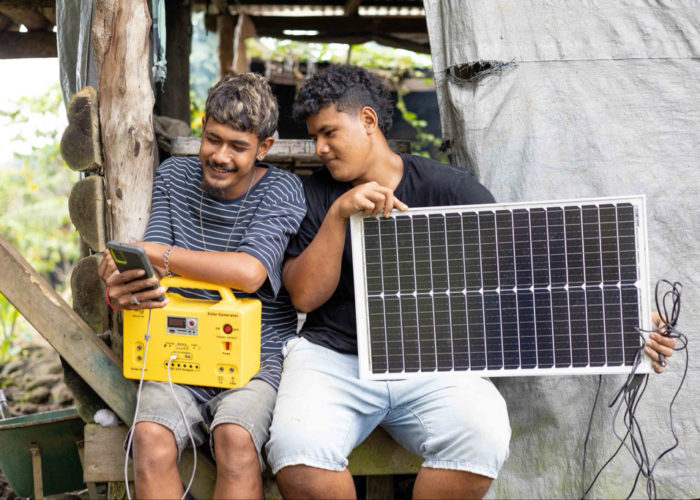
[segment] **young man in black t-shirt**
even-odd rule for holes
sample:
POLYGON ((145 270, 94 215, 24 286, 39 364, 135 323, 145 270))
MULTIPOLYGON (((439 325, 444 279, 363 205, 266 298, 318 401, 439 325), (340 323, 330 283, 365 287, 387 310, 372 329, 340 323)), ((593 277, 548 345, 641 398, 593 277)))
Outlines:
MULTIPOLYGON (((457 374, 438 374, 397 381, 359 380, 352 262, 348 219, 353 212, 388 216, 393 208, 491 203, 494 197, 465 170, 415 156, 396 154, 388 147, 385 136, 391 125, 392 107, 389 91, 377 76, 359 67, 341 66, 314 76, 302 87, 295 103, 295 117, 306 121, 308 131, 326 168, 309 177, 305 184, 307 214, 296 237, 290 242, 282 278, 295 306, 308 314, 299 338, 289 341, 266 454, 284 498, 348 498, 356 496, 352 479, 347 467, 347 455, 380 424, 402 445, 425 459, 412 492, 415 498, 462 498, 483 496, 508 455, 510 429, 505 402, 490 380, 457 374)), ((666 357, 673 351, 663 347, 666 357)))

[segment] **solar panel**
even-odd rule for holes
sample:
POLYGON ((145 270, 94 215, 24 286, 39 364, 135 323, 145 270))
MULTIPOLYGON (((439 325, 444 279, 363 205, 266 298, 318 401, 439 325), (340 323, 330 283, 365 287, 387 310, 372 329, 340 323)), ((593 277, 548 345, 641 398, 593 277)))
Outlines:
MULTIPOLYGON (((351 222, 360 377, 374 379, 404 378, 428 372, 471 372, 484 376, 629 373, 642 340, 635 327, 649 328, 650 314, 647 280, 648 269, 645 200, 643 196, 632 197, 441 207, 395 211, 387 218, 352 215, 351 222)), ((650 362, 645 356, 638 372, 649 372, 650 362)))

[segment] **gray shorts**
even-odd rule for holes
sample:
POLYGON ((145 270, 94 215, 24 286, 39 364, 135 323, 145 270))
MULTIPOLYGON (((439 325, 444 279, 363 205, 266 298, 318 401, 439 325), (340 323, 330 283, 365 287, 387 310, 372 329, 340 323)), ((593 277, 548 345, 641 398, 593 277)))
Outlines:
POLYGON ((184 423, 168 383, 162 382, 144 381, 138 414, 134 422, 153 422, 164 426, 173 432, 178 449, 178 455, 191 444, 187 429, 189 427, 197 447, 208 441, 214 455, 213 430, 220 424, 233 423, 245 428, 251 436, 258 454, 261 470, 265 470, 265 462, 262 455, 263 447, 268 439, 270 426, 277 392, 267 383, 261 380, 253 379, 245 386, 228 390, 218 395, 207 403, 201 403, 184 387, 172 384, 188 423, 184 423))

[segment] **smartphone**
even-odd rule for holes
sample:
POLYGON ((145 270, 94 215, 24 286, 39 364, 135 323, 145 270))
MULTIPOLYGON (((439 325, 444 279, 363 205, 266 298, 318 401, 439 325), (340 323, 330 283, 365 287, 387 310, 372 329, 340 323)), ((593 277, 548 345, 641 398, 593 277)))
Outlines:
MULTIPOLYGON (((145 276, 136 279, 143 279, 156 276, 155 272, 151 263, 146 254, 145 250, 140 246, 123 243, 111 240, 107 243, 107 247, 119 271, 122 272, 133 269, 145 269, 145 276)), ((165 296, 162 294, 156 299, 160 301, 165 300, 165 296)), ((160 285, 153 285, 148 289, 157 289, 160 285)))

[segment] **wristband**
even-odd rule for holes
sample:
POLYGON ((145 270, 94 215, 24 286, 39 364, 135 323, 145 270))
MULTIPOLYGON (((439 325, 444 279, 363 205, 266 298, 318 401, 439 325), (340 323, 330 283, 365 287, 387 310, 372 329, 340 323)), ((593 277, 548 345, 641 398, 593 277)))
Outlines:
POLYGON ((165 273, 166 276, 171 276, 172 274, 169 269, 169 258, 175 247, 174 245, 171 245, 164 251, 163 256, 163 261, 165 273))
POLYGON ((121 311, 125 309, 121 308, 114 307, 110 300, 109 293, 109 287, 106 287, 106 299, 107 303, 112 310, 117 311, 121 311))

